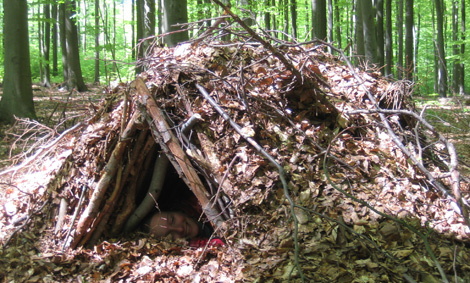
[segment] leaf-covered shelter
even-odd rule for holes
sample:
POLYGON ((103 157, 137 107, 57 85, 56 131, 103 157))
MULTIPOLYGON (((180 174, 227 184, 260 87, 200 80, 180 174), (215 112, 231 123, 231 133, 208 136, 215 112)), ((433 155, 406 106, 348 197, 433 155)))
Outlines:
POLYGON ((175 172, 199 201, 207 218, 215 228, 215 234, 226 242, 226 247, 192 251, 178 245, 179 258, 171 262, 175 271, 156 263, 175 256, 175 252, 154 239, 126 247, 127 259, 119 262, 114 269, 107 267, 102 278, 112 279, 139 278, 152 281, 174 277, 182 281, 199 279, 209 281, 222 274, 230 281, 306 279, 310 281, 344 282, 365 276, 380 281, 422 280, 427 276, 435 278, 451 276, 454 265, 460 278, 467 278, 468 257, 461 253, 453 263, 448 250, 436 248, 448 239, 428 236, 435 231, 463 242, 468 240, 467 210, 468 184, 460 179, 455 151, 451 143, 434 130, 416 110, 411 100, 412 88, 405 82, 390 82, 374 72, 366 72, 352 67, 346 58, 332 56, 317 42, 301 44, 279 44, 271 49, 264 44, 234 41, 223 43, 194 42, 182 44, 172 49, 155 47, 142 64, 146 69, 130 86, 122 85, 109 95, 95 116, 83 122, 70 134, 71 151, 53 180, 47 186, 47 194, 53 197, 50 216, 56 233, 51 233, 57 246, 79 250, 94 245, 94 252, 104 257, 118 254, 119 242, 134 236, 141 239, 146 235, 127 235, 158 202, 159 191, 173 189, 163 183, 169 172, 175 172), (184 265, 192 271, 185 273, 184 265))

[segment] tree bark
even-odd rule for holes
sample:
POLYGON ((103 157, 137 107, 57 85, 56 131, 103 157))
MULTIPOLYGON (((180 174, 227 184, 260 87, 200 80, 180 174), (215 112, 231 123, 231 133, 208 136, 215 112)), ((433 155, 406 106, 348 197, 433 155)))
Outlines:
MULTIPOLYGON (((327 11, 328 15, 327 24, 327 36, 328 42, 332 43, 334 41, 333 36, 333 28, 334 24, 333 23, 334 19, 333 14, 333 5, 332 1, 334 0, 328 0, 327 3, 327 11)), ((332 50, 329 50, 330 53, 332 53, 332 50)))
POLYGON ((398 10, 397 15, 397 23, 398 43, 398 48, 397 53, 398 51, 397 60, 397 76, 398 80, 404 79, 403 78, 403 0, 399 0, 398 10))
POLYGON ((50 80, 51 75, 50 68, 50 52, 51 30, 51 19, 50 4, 46 3, 43 7, 44 19, 45 19, 43 36, 42 44, 42 48, 44 60, 43 71, 43 79, 41 84, 45 87, 51 87, 50 80))
MULTIPOLYGON (((465 21, 466 16, 465 9, 465 0, 461 0, 461 38, 462 42, 461 47, 461 51, 460 49, 461 54, 465 54, 465 38, 466 40, 465 34, 466 30, 465 21)), ((460 68, 460 77, 459 94, 461 95, 465 95, 465 69, 463 61, 461 61, 460 68)))
POLYGON ((99 40, 100 32, 100 2, 99 0, 95 0, 95 10, 94 8, 95 14, 94 16, 95 20, 95 31, 94 29, 95 35, 95 55, 94 74, 94 82, 95 84, 99 84, 100 80, 100 44, 99 40))
POLYGON ((413 62, 414 52, 413 39, 414 17, 413 0, 406 0, 405 4, 405 15, 406 13, 405 20, 405 78, 410 81, 413 80, 414 60, 413 62))
POLYGON ((318 39, 324 40, 327 39, 327 21, 326 0, 312 0, 312 37, 318 39))
POLYGON ((447 75, 446 64, 444 40, 443 27, 443 8, 441 4, 440 0, 435 0, 436 10, 437 45, 438 55, 438 91, 439 97, 447 97, 447 75))
POLYGON ((375 25, 374 20, 374 15, 375 17, 373 6, 371 0, 362 0, 362 11, 363 23, 364 45, 365 57, 368 62, 373 65, 377 65, 377 38, 375 25))
POLYGON ((297 39, 298 35, 297 28, 297 1, 295 0, 290 0, 290 9, 292 28, 292 37, 295 39, 297 39))
POLYGON ((4 83, 3 96, 0 102, 0 121, 10 122, 14 122, 14 116, 21 117, 36 118, 33 100, 31 76, 28 27, 28 8, 26 0, 3 0, 4 16, 4 83))
POLYGON ((342 49, 342 39, 341 34, 342 28, 341 24, 340 11, 338 5, 338 0, 336 0, 334 1, 334 5, 335 23, 336 21, 335 30, 336 35, 337 47, 340 49, 342 49))
POLYGON ((384 58, 384 20, 383 22, 384 14, 384 4, 383 0, 377 0, 376 3, 376 10, 377 32, 377 62, 380 68, 381 73, 385 75, 385 69, 382 67, 385 65, 384 58))
POLYGON ((50 5, 52 5, 52 19, 53 21, 52 28, 52 75, 57 77, 58 73, 58 4, 55 3, 50 5))
POLYGON ((365 53, 364 37, 363 26, 363 22, 362 5, 363 1, 361 0, 356 2, 356 20, 355 25, 356 47, 356 54, 358 58, 357 64, 358 62, 358 64, 363 62, 363 60, 365 53))
POLYGON ((393 77, 392 69, 393 59, 393 54, 392 33, 392 0, 386 0, 386 19, 385 40, 385 76, 388 77, 393 77))
POLYGON ((87 89, 82 76, 80 61, 80 56, 78 42, 78 33, 75 21, 75 0, 66 0, 61 6, 60 11, 61 15, 60 16, 61 39, 63 64, 63 68, 65 87, 69 90, 75 89, 78 91, 86 91, 87 89))
POLYGON ((187 0, 162 0, 162 23, 163 33, 175 32, 171 34, 164 37, 164 42, 170 47, 175 47, 178 43, 189 40, 189 36, 187 31, 183 31, 177 32, 176 31, 181 29, 180 27, 176 27, 172 25, 186 23, 188 22, 187 5, 187 0))

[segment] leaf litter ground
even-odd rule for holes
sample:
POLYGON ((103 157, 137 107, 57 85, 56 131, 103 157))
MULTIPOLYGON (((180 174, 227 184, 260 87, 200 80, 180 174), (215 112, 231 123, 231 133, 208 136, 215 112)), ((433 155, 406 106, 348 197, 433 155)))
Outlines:
MULTIPOLYGON (((287 171, 290 195, 296 205, 295 214, 298 220, 299 263, 308 282, 402 282, 405 275, 419 282, 440 282, 440 276, 433 259, 425 248, 426 240, 450 280, 470 281, 468 237, 469 231, 454 201, 434 189, 426 178, 395 144, 376 113, 347 114, 357 110, 372 110, 374 106, 365 93, 363 86, 373 94, 383 108, 415 111, 410 88, 403 88, 403 83, 387 81, 377 74, 354 70, 364 82, 359 82, 343 62, 315 47, 306 45, 283 47, 282 51, 302 74, 315 82, 314 88, 307 89, 293 79, 292 73, 266 50, 258 46, 235 43, 231 45, 182 45, 174 49, 156 49, 146 63, 147 71, 141 75, 161 108, 174 125, 180 125, 197 112, 202 119, 192 140, 199 150, 199 156, 190 156, 195 164, 208 167, 215 175, 227 172, 221 194, 229 201, 230 218, 216 234, 228 243, 223 247, 192 249, 183 241, 172 242, 156 240, 137 233, 130 236, 108 235, 93 248, 63 249, 64 232, 53 233, 61 192, 45 190, 68 156, 82 154, 96 164, 105 162, 102 147, 95 151, 81 143, 80 134, 90 139, 103 140, 103 136, 116 135, 121 121, 122 97, 128 87, 123 85, 108 90, 103 105, 111 105, 99 121, 61 140, 48 152, 14 175, 2 176, 2 217, 0 221, 2 244, 17 230, 10 244, 1 250, 2 281, 37 282, 98 281, 135 282, 279 282, 300 280, 294 261, 293 217, 279 181, 279 172, 226 123, 197 91, 195 83, 202 85, 247 135, 253 137, 287 171), (422 238, 405 227, 372 211, 361 203, 344 195, 336 187, 369 204, 379 211, 405 221, 426 237, 422 238), (322 94, 342 113, 337 117, 317 98, 322 94)), ((400 138, 426 165, 435 176, 446 173, 444 147, 434 137, 405 116, 390 114, 388 118, 400 138)), ((86 103, 97 95, 85 94, 77 111, 90 118, 99 107, 88 107, 86 103)), ((79 196, 77 188, 70 186, 71 206, 76 208, 79 196)), ((48 136, 51 141, 58 133, 46 129, 33 140, 48 136)), ((460 190, 464 199, 468 200, 468 184, 463 177, 460 190)), ((82 172, 82 178, 96 177, 97 172, 82 172)), ((65 227, 71 226, 71 215, 67 215, 65 227)), ((448 177, 440 179, 447 187, 450 182, 448 177)), ((130 98, 137 100, 135 90, 130 98)), ((461 165, 460 170, 469 170, 461 165)))

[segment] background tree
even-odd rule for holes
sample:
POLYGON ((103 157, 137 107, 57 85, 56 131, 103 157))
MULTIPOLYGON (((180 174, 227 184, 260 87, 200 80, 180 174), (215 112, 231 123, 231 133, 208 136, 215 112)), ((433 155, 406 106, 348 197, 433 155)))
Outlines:
POLYGON ((397 70, 397 79, 399 80, 403 79, 403 9, 404 5, 403 0, 399 0, 397 15, 397 31, 398 37, 396 62, 397 70))
POLYGON ((94 83, 99 83, 100 81, 100 40, 99 42, 100 34, 100 2, 99 0, 95 0, 94 14, 95 34, 95 51, 94 78, 94 83))
POLYGON ((355 27, 356 45, 356 54, 359 58, 357 62, 362 64, 364 60, 363 59, 365 55, 364 35, 363 26, 363 18, 362 7, 363 1, 358 1, 357 0, 355 9, 356 11, 355 27))
POLYGON ((377 0, 376 3, 376 10, 377 32, 377 62, 380 68, 382 74, 385 74, 385 70, 383 67, 385 63, 384 60, 384 46, 385 48, 384 39, 384 5, 383 0, 377 0))
POLYGON ((405 7, 405 65, 405 78, 408 80, 412 80, 413 78, 414 62, 413 57, 414 59, 413 37, 414 19, 414 15, 413 0, 406 0, 405 7))
POLYGON ((393 51, 392 24, 392 0, 386 0, 386 6, 385 11, 386 17, 385 40, 385 66, 384 70, 385 72, 385 76, 389 77, 393 76, 392 70, 393 60, 393 51))
POLYGON ((28 8, 26 0, 3 0, 4 16, 4 24, 3 28, 4 40, 4 72, 5 70, 3 95, 0 101, 0 121, 12 122, 15 116, 21 117, 36 118, 33 100, 30 61, 29 43, 28 20, 27 16, 28 8))
POLYGON ((42 30, 43 38, 41 41, 41 45, 42 55, 44 59, 43 68, 43 73, 42 80, 41 84, 46 87, 51 87, 50 79, 51 81, 50 64, 50 53, 51 31, 51 21, 50 4, 46 2, 43 6, 44 20, 44 24, 42 25, 43 31, 42 30))
POLYGON ((372 64, 378 64, 377 57, 377 38, 375 24, 374 22, 375 14, 371 0, 361 0, 362 15, 363 21, 364 46, 365 56, 367 61, 372 64))
POLYGON ((174 26, 176 24, 183 24, 188 22, 187 5, 187 0, 162 0, 162 27, 163 33, 172 33, 164 37, 164 42, 170 47, 176 46, 180 42, 189 40, 189 36, 187 31, 173 32, 182 28, 174 26))
POLYGON ((446 64, 444 40, 443 15, 443 9, 442 5, 441 0, 435 0, 436 14, 437 45, 437 60, 438 64, 437 73, 438 93, 440 97, 447 97, 447 75, 446 64))
POLYGON ((318 38, 316 39, 326 40, 327 38, 327 19, 326 0, 313 0, 311 1, 312 9, 312 38, 318 38))
POLYGON ((80 55, 78 41, 78 35, 76 23, 76 4, 74 0, 65 0, 64 4, 60 4, 59 14, 60 22, 59 21, 61 40, 62 57, 64 81, 65 87, 69 90, 75 89, 78 91, 86 91, 87 89, 82 76, 81 68, 80 55))
MULTIPOLYGON (((466 8, 465 1, 466 0, 462 0, 461 3, 461 41, 462 41, 461 45, 461 49, 460 51, 463 56, 465 53, 465 44, 466 36, 465 38, 466 26, 466 20, 465 22, 466 17, 465 6, 466 8)), ((459 94, 461 95, 465 95, 465 65, 462 59, 460 62, 460 78, 459 83, 460 81, 459 88, 459 94)))

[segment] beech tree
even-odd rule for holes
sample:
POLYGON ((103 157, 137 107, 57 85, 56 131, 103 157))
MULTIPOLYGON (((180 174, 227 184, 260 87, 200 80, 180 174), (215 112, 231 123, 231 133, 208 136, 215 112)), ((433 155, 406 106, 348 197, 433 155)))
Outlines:
POLYGON ((414 60, 413 62, 414 54, 413 41, 413 37, 414 17, 413 0, 406 0, 405 7, 405 65, 405 78, 408 80, 412 80, 413 78, 414 60))
POLYGON ((86 91, 87 89, 82 76, 79 47, 78 44, 78 35, 75 14, 76 4, 74 0, 64 0, 66 1, 59 6, 59 21, 62 55, 63 71, 65 87, 69 90, 75 89, 78 91, 86 91))
POLYGON ((312 6, 312 37, 315 38, 319 39, 324 40, 327 38, 327 19, 326 0, 312 0, 311 4, 312 6))
POLYGON ((4 40, 4 82, 3 95, 0 101, 0 121, 11 122, 14 120, 14 116, 21 117, 36 118, 33 100, 31 74, 29 44, 28 19, 27 17, 28 9, 26 0, 3 0, 4 16, 4 24, 3 28, 4 40))
POLYGON ((364 44, 364 48, 366 60, 370 63, 373 64, 379 63, 377 61, 377 47, 376 32, 374 20, 374 15, 375 17, 374 11, 371 0, 361 0, 362 4, 361 7, 362 11, 357 11, 362 13, 363 24, 364 44))
POLYGON ((392 70, 393 60, 393 48, 392 44, 393 40, 392 35, 392 0, 386 0, 386 6, 385 11, 386 15, 385 42, 385 66, 384 70, 385 72, 385 76, 389 77, 393 76, 392 70))
POLYGON ((438 93, 440 97, 447 97, 447 76, 445 52, 444 40, 443 15, 443 9, 442 5, 441 0, 435 0, 436 14, 436 19, 437 41, 437 57, 438 65, 437 72, 438 80, 437 78, 438 88, 438 93))
POLYGON ((180 42, 189 40, 189 36, 187 31, 174 32, 181 29, 181 28, 174 25, 188 22, 187 7, 187 0, 162 0, 162 27, 163 33, 172 33, 164 37, 164 42, 170 47, 176 46, 180 42))

